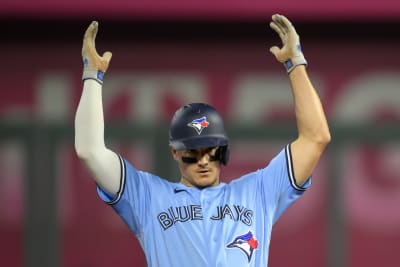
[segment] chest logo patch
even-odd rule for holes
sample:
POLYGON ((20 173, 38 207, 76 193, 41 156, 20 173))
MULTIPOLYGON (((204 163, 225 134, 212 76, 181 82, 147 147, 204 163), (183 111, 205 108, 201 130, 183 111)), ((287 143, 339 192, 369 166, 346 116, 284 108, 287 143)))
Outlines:
POLYGON ((243 235, 237 236, 233 241, 228 244, 227 243, 227 248, 235 249, 236 248, 241 250, 247 257, 249 263, 250 261, 254 251, 258 246, 258 242, 255 237, 251 231, 249 231, 249 232, 243 235))

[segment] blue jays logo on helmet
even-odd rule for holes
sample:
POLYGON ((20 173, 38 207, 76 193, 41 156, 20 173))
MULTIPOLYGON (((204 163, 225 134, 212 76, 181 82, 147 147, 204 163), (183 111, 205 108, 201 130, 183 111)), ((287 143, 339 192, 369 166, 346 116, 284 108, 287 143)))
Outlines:
POLYGON ((231 242, 227 245, 227 248, 237 248, 244 252, 248 258, 248 262, 250 262, 253 252, 258 246, 258 242, 251 231, 249 231, 249 232, 243 235, 238 236, 231 242))
POLYGON ((208 127, 209 123, 207 120, 206 116, 203 116, 203 117, 196 119, 195 119, 191 122, 186 125, 193 128, 194 128, 198 134, 199 135, 200 135, 204 128, 208 127))

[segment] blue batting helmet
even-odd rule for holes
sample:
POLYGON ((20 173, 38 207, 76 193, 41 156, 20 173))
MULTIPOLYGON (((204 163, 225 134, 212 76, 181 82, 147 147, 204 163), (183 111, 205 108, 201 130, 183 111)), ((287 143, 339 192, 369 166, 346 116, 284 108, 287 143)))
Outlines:
POLYGON ((215 108, 205 103, 193 103, 184 106, 177 110, 172 118, 169 130, 169 142, 172 147, 177 150, 187 150, 201 148, 216 147, 220 147, 220 161, 226 165, 229 159, 229 141, 224 126, 222 118, 215 108))

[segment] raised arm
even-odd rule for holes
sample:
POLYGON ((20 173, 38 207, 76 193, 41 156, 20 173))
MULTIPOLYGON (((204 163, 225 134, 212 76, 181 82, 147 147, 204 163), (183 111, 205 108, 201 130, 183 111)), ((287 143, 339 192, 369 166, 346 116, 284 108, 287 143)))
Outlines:
POLYGON ((270 48, 270 52, 274 54, 276 58, 279 62, 283 63, 288 73, 294 99, 294 103, 298 132, 298 137, 291 145, 291 150, 294 172, 297 184, 302 185, 311 175, 326 146, 330 141, 330 134, 328 125, 320 99, 314 87, 309 78, 305 67, 307 63, 301 50, 299 37, 295 29, 287 18, 281 15, 275 14, 272 18, 270 25, 279 35, 282 41, 283 46, 280 48, 274 46, 270 48))
POLYGON ((112 55, 110 52, 105 52, 101 58, 95 49, 95 40, 98 29, 98 22, 92 22, 86 31, 83 40, 82 55, 84 64, 83 75, 83 90, 77 110, 75 118, 75 150, 82 163, 86 166, 93 176, 96 182, 102 189, 111 194, 115 194, 118 192, 120 180, 120 163, 117 155, 106 147, 104 141, 104 120, 102 102, 102 88, 103 76, 107 69, 112 55))

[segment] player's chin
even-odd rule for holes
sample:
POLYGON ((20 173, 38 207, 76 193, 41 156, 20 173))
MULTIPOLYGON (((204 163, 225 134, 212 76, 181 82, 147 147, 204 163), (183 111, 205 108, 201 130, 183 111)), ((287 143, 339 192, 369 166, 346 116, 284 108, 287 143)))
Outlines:
POLYGON ((200 188, 204 188, 218 185, 219 181, 217 177, 215 176, 214 176, 203 174, 196 176, 195 183, 196 187, 200 188))

